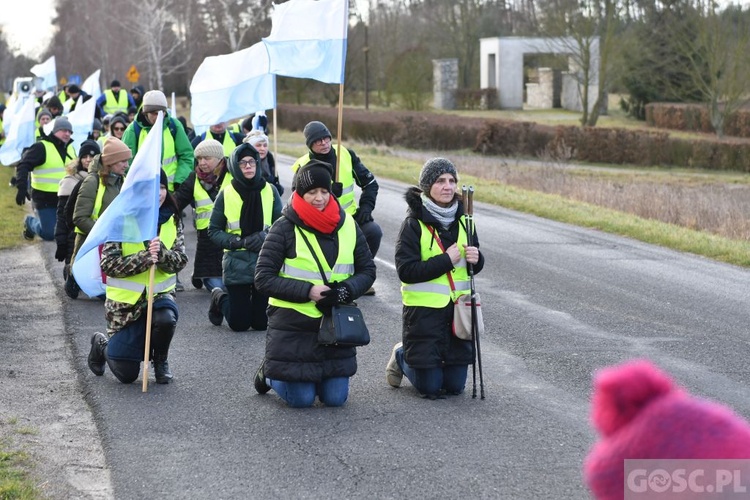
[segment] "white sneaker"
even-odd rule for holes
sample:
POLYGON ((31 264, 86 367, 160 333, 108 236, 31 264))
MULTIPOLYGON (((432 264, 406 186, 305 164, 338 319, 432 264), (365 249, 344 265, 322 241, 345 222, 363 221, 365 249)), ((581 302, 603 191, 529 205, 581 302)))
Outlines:
POLYGON ((400 387, 403 376, 403 373, 396 360, 396 351, 402 347, 402 341, 393 346, 391 356, 386 367, 386 379, 388 384, 392 387, 396 388, 400 387))

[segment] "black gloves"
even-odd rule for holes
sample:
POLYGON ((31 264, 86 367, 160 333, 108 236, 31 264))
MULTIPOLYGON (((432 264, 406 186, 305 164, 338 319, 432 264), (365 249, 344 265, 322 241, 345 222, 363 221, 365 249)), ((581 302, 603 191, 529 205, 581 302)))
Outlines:
POLYGON ((65 260, 68 252, 67 244, 60 244, 58 243, 56 248, 55 257, 56 260, 61 262, 65 260))
POLYGON ((233 236, 229 243, 229 249, 232 250, 236 250, 244 247, 243 244, 243 239, 242 239, 238 236, 233 236))
POLYGON ((28 197, 27 190, 19 187, 16 196, 16 202, 18 205, 22 206, 24 205, 27 198, 28 197))
POLYGON ((246 249, 253 252, 258 253, 260 250, 265 239, 268 233, 264 231, 259 231, 243 238, 242 239, 242 246, 246 249))
POLYGON ((371 214, 371 209, 364 207, 360 207, 356 212, 353 217, 356 222, 361 226, 365 224, 374 220, 371 214))
POLYGON ((337 199, 340 198, 343 192, 343 184, 340 182, 333 182, 331 191, 335 196, 337 199))
POLYGON ((351 293, 348 288, 344 283, 329 283, 330 290, 322 293, 323 297, 317 304, 320 306, 329 307, 339 304, 351 302, 351 293))

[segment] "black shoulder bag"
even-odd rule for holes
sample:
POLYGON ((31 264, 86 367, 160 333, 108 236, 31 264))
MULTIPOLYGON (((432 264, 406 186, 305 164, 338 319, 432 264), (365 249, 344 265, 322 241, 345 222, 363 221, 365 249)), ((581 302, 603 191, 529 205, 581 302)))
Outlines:
MULTIPOLYGON (((369 332, 361 311, 354 301, 346 304, 338 304, 331 307, 331 315, 322 315, 318 338, 318 344, 323 346, 354 347, 364 346, 370 343, 369 332)), ((301 228, 301 234, 319 268, 324 283, 330 286, 318 256, 301 228)))

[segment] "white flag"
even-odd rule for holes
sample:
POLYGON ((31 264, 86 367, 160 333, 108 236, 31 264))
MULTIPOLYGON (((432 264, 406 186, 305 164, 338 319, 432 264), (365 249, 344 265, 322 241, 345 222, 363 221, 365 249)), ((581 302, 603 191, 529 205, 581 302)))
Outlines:
POLYGON ((82 142, 87 139, 93 128, 93 124, 96 108, 96 101, 93 97, 88 99, 86 102, 82 102, 82 97, 79 96, 75 109, 66 116, 71 124, 73 130, 72 139, 72 143, 77 154, 82 142))
POLYGON ((44 62, 34 66, 30 69, 31 73, 38 77, 43 79, 42 88, 39 90, 47 90, 55 88, 57 83, 55 56, 52 56, 44 62))
POLYGON ((9 130, 7 132, 5 141, 0 148, 0 164, 5 165, 10 165, 21 159, 23 149, 29 147, 35 143, 35 99, 31 98, 27 98, 19 110, 12 116, 9 130))
POLYGON ((93 73, 85 80, 81 86, 82 91, 92 96, 93 100, 96 101, 102 94, 100 82, 100 76, 101 70, 99 69, 93 73))

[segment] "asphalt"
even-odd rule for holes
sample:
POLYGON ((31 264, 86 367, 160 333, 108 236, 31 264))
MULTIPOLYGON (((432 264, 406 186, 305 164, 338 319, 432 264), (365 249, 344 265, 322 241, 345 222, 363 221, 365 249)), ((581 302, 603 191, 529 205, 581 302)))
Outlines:
POLYGON ((61 265, 49 257, 53 242, 39 242, 0 252, 0 294, 3 306, 0 313, 0 438, 3 446, 26 451, 31 457, 31 476, 38 489, 46 498, 85 499, 113 499, 110 476, 100 438, 84 388, 82 371, 86 361, 76 359, 71 332, 66 332, 63 303, 64 295, 60 273, 61 265))

